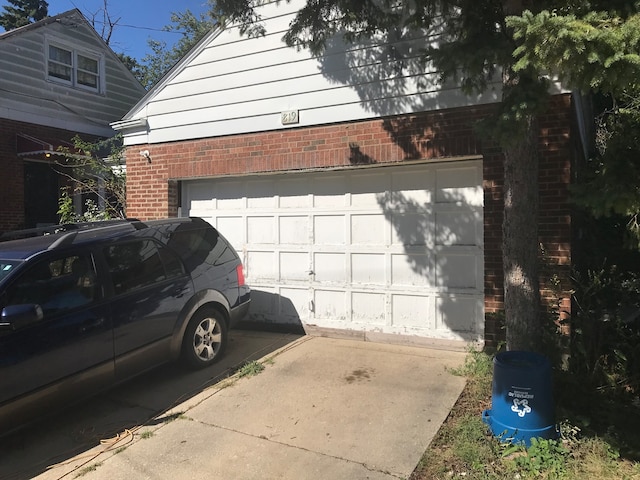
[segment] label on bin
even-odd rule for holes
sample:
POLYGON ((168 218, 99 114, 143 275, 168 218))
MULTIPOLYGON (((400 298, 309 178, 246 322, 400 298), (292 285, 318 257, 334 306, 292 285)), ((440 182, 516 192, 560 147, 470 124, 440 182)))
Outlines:
POLYGON ((529 404, 529 400, 533 399, 535 397, 529 392, 529 388, 512 387, 513 391, 508 392, 508 396, 512 398, 513 405, 511 406, 511 410, 515 413, 517 413, 519 417, 523 417, 527 414, 532 412, 532 409, 529 404))

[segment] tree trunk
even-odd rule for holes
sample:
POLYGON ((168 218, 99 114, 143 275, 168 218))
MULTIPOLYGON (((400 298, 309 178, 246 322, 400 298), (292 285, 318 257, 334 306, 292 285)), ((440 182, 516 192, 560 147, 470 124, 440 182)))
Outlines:
POLYGON ((504 208, 503 231, 504 302, 506 321, 506 341, 508 350, 520 350, 539 351, 541 346, 540 297, 538 270, 538 150, 537 145, 538 129, 535 115, 530 115, 526 122, 526 132, 519 141, 504 147, 504 208))

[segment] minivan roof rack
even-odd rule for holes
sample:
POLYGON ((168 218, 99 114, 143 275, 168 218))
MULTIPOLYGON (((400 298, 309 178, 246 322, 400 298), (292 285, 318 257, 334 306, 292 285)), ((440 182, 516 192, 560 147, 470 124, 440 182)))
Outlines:
MULTIPOLYGON (((118 225, 131 224, 136 230, 144 228, 144 224, 137 219, 133 218, 128 218, 124 219, 118 219, 99 221, 69 223, 26 229, 11 231, 3 233, 0 237, 0 242, 54 234, 69 232, 76 232, 82 230, 97 228, 101 228, 118 225)), ((57 246, 68 242, 60 242, 66 235, 56 241, 52 246, 57 244, 57 246)))

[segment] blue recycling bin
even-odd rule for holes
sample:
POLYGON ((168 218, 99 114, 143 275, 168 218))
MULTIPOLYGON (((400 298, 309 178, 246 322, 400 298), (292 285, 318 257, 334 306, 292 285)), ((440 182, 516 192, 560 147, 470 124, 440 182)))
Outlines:
POLYGON ((483 420, 490 428, 493 434, 503 442, 518 443, 530 446, 532 438, 555 439, 560 435, 555 422, 555 412, 552 391, 552 379, 551 364, 545 356, 533 352, 521 351, 508 351, 497 354, 494 360, 494 366, 492 390, 492 408, 483 412, 483 420))

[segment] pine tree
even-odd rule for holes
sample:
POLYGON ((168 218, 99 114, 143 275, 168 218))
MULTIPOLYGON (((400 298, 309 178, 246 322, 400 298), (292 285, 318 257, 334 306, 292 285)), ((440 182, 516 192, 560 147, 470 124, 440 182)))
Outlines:
POLYGON ((8 5, 4 6, 5 13, 0 15, 0 25, 7 31, 44 19, 48 16, 48 2, 44 0, 7 0, 7 2, 13 6, 8 5))

